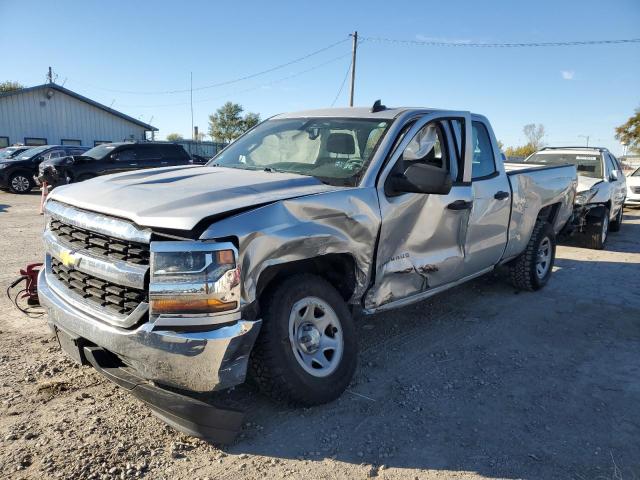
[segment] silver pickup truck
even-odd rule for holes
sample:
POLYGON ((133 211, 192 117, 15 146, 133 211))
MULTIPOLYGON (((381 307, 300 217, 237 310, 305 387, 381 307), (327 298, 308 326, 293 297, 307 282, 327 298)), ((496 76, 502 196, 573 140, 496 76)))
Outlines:
POLYGON ((536 291, 546 284, 553 270, 556 236, 571 217, 577 182, 575 166, 531 167, 505 165, 488 119, 468 112, 409 108, 386 108, 377 102, 373 108, 329 109, 274 116, 248 132, 203 166, 164 168, 111 175, 55 189, 46 203, 46 266, 37 283, 41 302, 48 308, 49 322, 65 351, 81 362, 88 362, 150 404, 156 413, 172 424, 194 435, 211 436, 227 427, 204 422, 206 407, 192 399, 194 392, 220 391, 244 382, 248 370, 262 391, 275 398, 310 405, 331 401, 344 392, 356 368, 357 340, 353 320, 355 312, 369 314, 408 305, 506 265, 516 288, 536 291))

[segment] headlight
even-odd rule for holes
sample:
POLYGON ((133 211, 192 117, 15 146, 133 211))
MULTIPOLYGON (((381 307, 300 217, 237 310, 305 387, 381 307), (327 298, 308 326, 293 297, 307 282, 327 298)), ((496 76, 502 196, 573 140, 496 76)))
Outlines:
POLYGON ((179 242, 151 242, 150 310, 152 315, 175 315, 182 316, 190 314, 215 314, 237 310, 239 305, 240 289, 239 269, 237 265, 237 251, 231 243, 179 242))
POLYGON ((588 203, 597 193, 597 186, 596 188, 592 187, 590 190, 577 193, 575 197, 575 203, 579 205, 584 205, 588 203))

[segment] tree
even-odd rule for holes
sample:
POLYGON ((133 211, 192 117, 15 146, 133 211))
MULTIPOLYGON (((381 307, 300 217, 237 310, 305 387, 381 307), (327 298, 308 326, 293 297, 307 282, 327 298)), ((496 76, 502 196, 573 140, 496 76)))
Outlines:
POLYGON ((507 157, 527 157, 535 152, 539 149, 534 148, 531 144, 527 144, 522 146, 516 147, 508 147, 504 152, 507 157))
POLYGON ((528 124, 523 127, 523 132, 528 141, 528 145, 531 145, 535 150, 539 150, 543 146, 542 139, 545 134, 545 127, 541 124, 536 125, 532 123, 533 124, 528 124))
POLYGON ((615 138, 628 147, 630 151, 640 154, 640 108, 637 108, 632 116, 622 125, 615 129, 615 138))
POLYGON ((223 106, 218 109, 215 113, 209 116, 209 135, 215 140, 223 142, 230 142, 234 140, 247 130, 257 124, 260 120, 259 114, 248 112, 243 118, 242 114, 244 110, 241 105, 230 102, 226 102, 223 106))
POLYGON ((166 140, 169 141, 176 141, 183 140, 183 136, 181 134, 177 133, 170 133, 166 136, 166 140))
POLYGON ((0 82, 0 93, 5 93, 17 90, 24 88, 20 83, 12 81, 3 81, 5 82, 0 82))

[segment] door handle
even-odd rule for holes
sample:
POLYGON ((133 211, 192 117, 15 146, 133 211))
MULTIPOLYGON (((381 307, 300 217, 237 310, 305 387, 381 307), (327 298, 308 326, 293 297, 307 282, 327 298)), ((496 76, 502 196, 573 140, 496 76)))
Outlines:
POLYGON ((495 199, 499 200, 503 200, 509 198, 510 194, 508 192, 504 191, 498 191, 494 196, 495 199))
POLYGON ((135 163, 131 163, 128 165, 132 166, 136 166, 139 164, 135 163))
POLYGON ((447 205, 447 208, 451 210, 462 210, 471 209, 473 205, 473 201, 457 200, 447 205))

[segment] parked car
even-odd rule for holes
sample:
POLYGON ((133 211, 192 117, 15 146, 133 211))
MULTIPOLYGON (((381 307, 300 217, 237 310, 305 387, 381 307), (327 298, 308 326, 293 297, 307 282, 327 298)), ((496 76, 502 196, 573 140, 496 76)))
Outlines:
POLYGON ((12 158, 0 160, 0 189, 9 189, 12 193, 23 194, 29 193, 36 184, 34 177, 38 171, 38 167, 41 162, 46 160, 80 154, 86 151, 88 147, 74 146, 48 145, 33 147, 12 158))
POLYGON ((640 167, 632 173, 626 177, 627 190, 627 194, 625 200, 625 205, 634 206, 640 206, 640 167))
POLYGON ((52 159, 40 165, 39 176, 43 174, 46 168, 51 167, 57 175, 68 178, 70 183, 82 181, 101 175, 133 170, 180 165, 187 165, 191 163, 189 155, 181 145, 163 143, 147 142, 143 143, 123 142, 98 145, 82 154, 69 157, 52 159))
POLYGON ((541 290, 552 275, 557 237, 572 215, 577 178, 575 165, 551 165, 521 169, 504 163, 488 119, 468 112, 420 109, 387 109, 376 102, 373 108, 331 109, 279 115, 260 124, 215 156, 208 165, 159 169, 133 174, 121 173, 55 189, 46 201, 45 266, 37 282, 40 301, 49 310, 49 322, 66 352, 78 361, 88 363, 148 403, 158 416, 188 433, 223 442, 229 440, 238 426, 238 419, 194 398, 193 392, 223 390, 244 382, 247 368, 265 394, 309 406, 335 400, 347 388, 356 367, 358 342, 352 311, 372 314, 417 302, 505 265, 517 289, 541 290))
POLYGON ((9 159, 13 158, 25 151, 34 147, 30 146, 26 146, 20 145, 22 146, 14 146, 6 147, 0 150, 0 160, 9 159))
POLYGON ((582 235, 582 240, 589 248, 600 249, 604 248, 609 232, 616 232, 620 230, 623 219, 623 208, 627 191, 625 176, 618 161, 606 148, 594 147, 546 147, 526 158, 525 163, 530 164, 551 165, 572 164, 576 166, 578 173, 578 189, 575 201, 578 212, 576 229, 578 233, 582 235))

